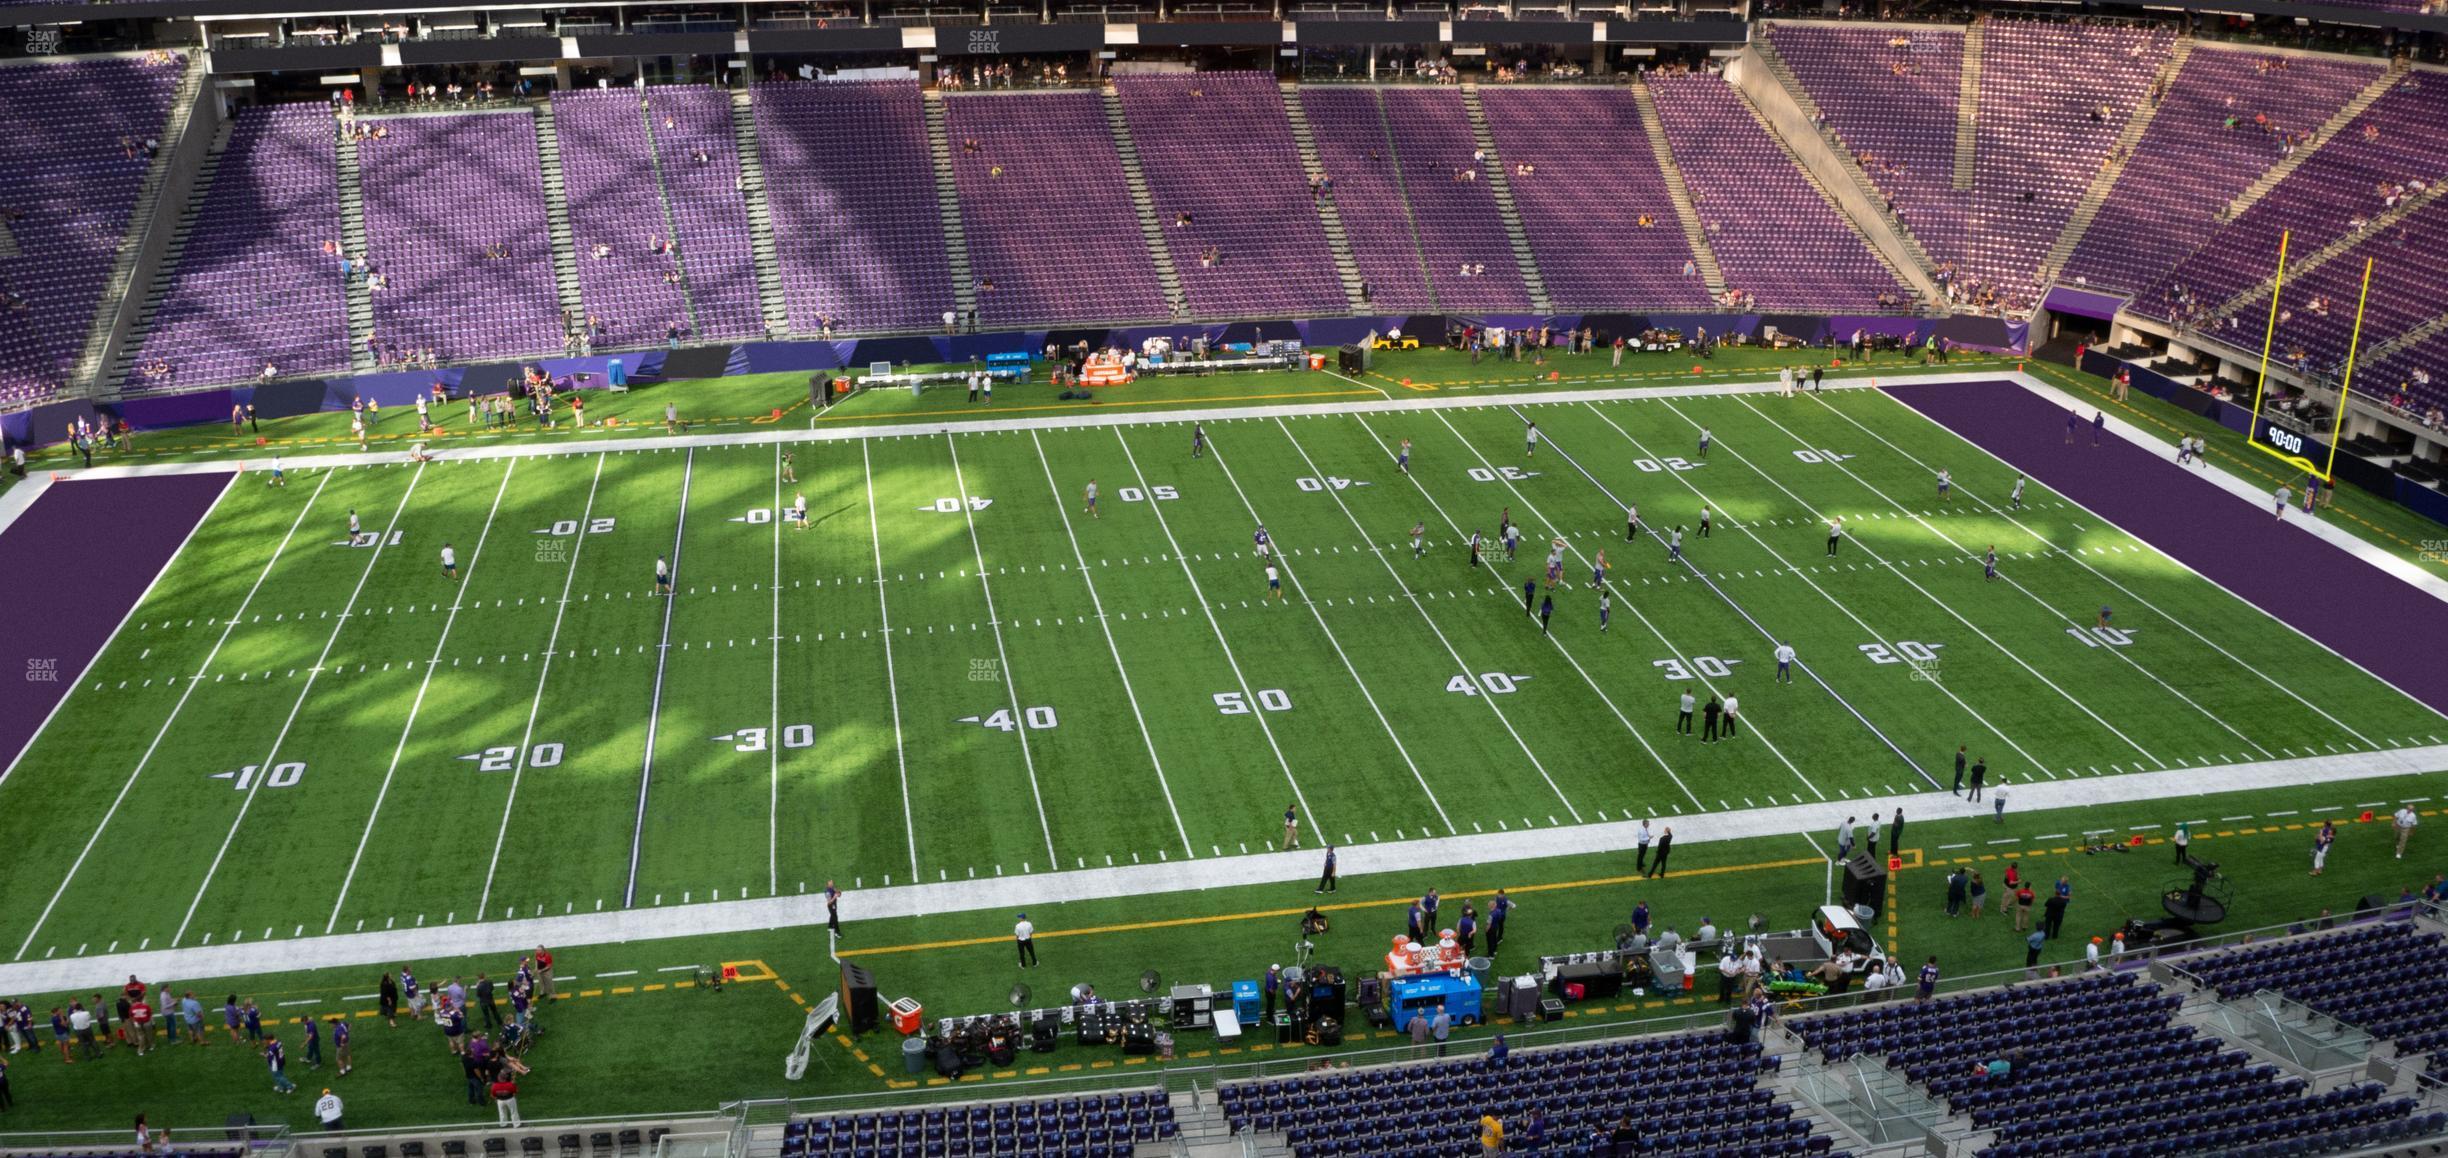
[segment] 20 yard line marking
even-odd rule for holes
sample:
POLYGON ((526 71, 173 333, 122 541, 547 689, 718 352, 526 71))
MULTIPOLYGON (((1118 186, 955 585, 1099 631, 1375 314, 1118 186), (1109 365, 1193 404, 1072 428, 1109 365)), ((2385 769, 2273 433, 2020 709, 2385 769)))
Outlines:
POLYGON ((144 770, 187 701, 245 613, 248 606, 334 474, 326 471, 314 491, 302 504, 294 521, 237 607, 225 620, 223 631, 196 670, 128 778, 32 926, 15 957, 22 960, 59 901, 144 770))
MULTIPOLYGON (((532 736, 540 711, 543 694, 557 648, 558 634, 570 601, 567 597, 573 587, 578 563, 588 536, 577 535, 572 549, 562 595, 558 602, 529 715, 512 771, 512 776, 475 919, 481 921, 487 917, 491 889, 528 755, 532 748, 532 736)), ((606 457, 599 453, 582 514, 581 527, 588 525, 606 457)))
MULTIPOLYGON (((1190 564, 1192 556, 1185 553, 1171 531, 1161 503, 1151 502, 1147 505, 1172 549, 1172 555, 1189 583, 1202 611, 1214 634, 1236 684, 1246 699, 1255 700, 1255 694, 1214 614, 1215 605, 1206 599, 1203 588, 1190 564)), ((1285 776, 1293 794, 1295 804, 1313 832, 1323 831, 1313 813, 1264 712, 1251 713, 1285 776)), ((1136 480, 1143 491, 1150 485, 1118 427, 1114 433, 1136 480)), ((1401 751, 1400 739, 1395 739, 1396 748, 1401 751)), ((1379 712, 1378 719, 1384 724, 1384 716, 1379 712)), ((1392 736, 1391 727, 1387 725, 1388 736, 1392 736)), ((1248 849, 1244 843, 1241 848, 1245 853, 1248 849)), ((1403 758, 1409 763, 1407 751, 1403 758)))
POLYGON ((1054 477, 1040 437, 1031 430, 1031 442, 1039 458, 1055 505, 1080 566, 1080 576, 1091 598, 1093 608, 1122 682, 1129 703, 1187 857, 1194 859, 1195 855, 1163 768, 1125 666, 1069 516, 1064 494, 1054 477))
MULTIPOLYGON (((333 932, 383 807, 423 701, 435 674, 463 599, 455 597, 408 713, 376 798, 334 904, 325 932, 333 932)), ((514 458, 505 469, 478 541, 469 558, 467 571, 459 591, 463 596, 465 582, 473 576, 515 464, 514 458)))
MULTIPOLYGON (((969 497, 958 456, 955 435, 945 433, 945 443, 954 473, 956 486, 978 569, 978 578, 997 648, 998 658, 1012 713, 1022 714, 1024 709, 1017 695, 1016 685, 1000 629, 1000 619, 995 606, 969 497)), ((1027 737, 1028 727, 1015 728, 1051 864, 1059 865, 1034 765, 1033 752, 1027 737)))
MULTIPOLYGON (((265 770, 273 767, 279 752, 340 635, 348 623, 355 604, 385 550, 427 466, 419 462, 390 517, 344 607, 266 755, 259 763, 265 770)), ((250 785, 171 942, 173 949, 180 943, 263 784, 270 778, 267 774, 250 785)))
MULTIPOLYGON (((645 744, 623 907, 633 907, 646 813, 649 797, 660 710, 669 651, 669 633, 676 598, 666 596, 645 744)), ((683 482, 669 570, 675 579, 680 571, 685 528, 687 500, 693 476, 693 447, 684 460, 683 482)))
POLYGON ((887 602, 870 451, 871 439, 860 443, 870 517, 871 543, 876 563, 876 582, 884 656, 887 669, 886 683, 894 728, 896 762, 899 773, 905 823, 905 840, 909 851, 911 876, 914 882, 919 874, 915 843, 914 822, 907 764, 892 647, 892 633, 887 602))

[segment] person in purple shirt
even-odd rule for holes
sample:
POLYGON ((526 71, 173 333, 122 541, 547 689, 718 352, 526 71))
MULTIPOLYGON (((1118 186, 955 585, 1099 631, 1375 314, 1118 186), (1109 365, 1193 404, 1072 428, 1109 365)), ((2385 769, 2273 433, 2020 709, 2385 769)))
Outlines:
POLYGON ((349 1074, 353 1068, 353 1060, 351 1050, 351 1040, 352 1032, 349 1023, 341 1017, 333 1017, 331 1031, 338 1073, 342 1076, 349 1074))
POLYGON ((2093 422, 2093 445, 2096 447, 2100 445, 2105 424, 2104 411, 2095 411, 2093 422))
POLYGON ((1650 908, 1645 900, 1637 904, 1631 915, 1631 921, 1636 933, 1645 934, 1651 922, 1650 908))
POLYGON ((1931 955, 1919 972, 1916 996, 1916 1000, 1927 1000, 1934 996, 1935 987, 1940 977, 1940 972, 1936 956, 1931 955))
POLYGON ((264 1046, 263 1052, 271 1074, 275 1091, 282 1094, 293 1093, 296 1087, 285 1073, 285 1051, 277 1037, 268 1040, 264 1046))
POLYGON ((241 1007, 247 1039, 252 1042, 261 1043, 266 1037, 262 1028, 260 1008, 250 999, 241 1007))
POLYGON ((321 1026, 317 1018, 310 1014, 303 1019, 305 1031, 305 1059, 311 1069, 319 1069, 322 1063, 321 1038, 321 1026))

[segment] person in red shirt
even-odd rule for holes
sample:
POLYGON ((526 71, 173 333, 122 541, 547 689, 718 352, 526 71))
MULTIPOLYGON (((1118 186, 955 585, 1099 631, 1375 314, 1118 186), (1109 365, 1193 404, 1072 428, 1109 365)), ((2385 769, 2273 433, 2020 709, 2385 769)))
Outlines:
POLYGON ((516 1128, 522 1126, 517 1099, 519 1088, 516 1082, 505 1073, 491 1084, 490 1091, 496 1107, 498 1123, 502 1126, 516 1128))
POLYGON ((152 1049, 152 1026, 154 1014, 151 1006, 144 998, 144 992, 141 986, 131 980, 131 989, 135 996, 129 1003, 127 1019, 139 1057, 147 1053, 152 1049))
POLYGON ((554 993, 554 958, 546 948, 539 946, 534 955, 534 959, 539 979, 538 993, 543 999, 550 1000, 554 993))

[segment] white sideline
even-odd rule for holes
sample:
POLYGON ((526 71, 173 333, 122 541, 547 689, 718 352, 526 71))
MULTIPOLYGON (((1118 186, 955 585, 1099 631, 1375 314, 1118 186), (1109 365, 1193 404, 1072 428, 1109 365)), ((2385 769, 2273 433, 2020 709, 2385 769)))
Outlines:
MULTIPOLYGON (((821 893, 443 926, 0 964, 0 992, 48 994, 118 981, 126 975, 212 978, 416 960, 422 957, 519 953, 537 945, 578 946, 821 925, 826 917, 821 893)), ((1314 883, 1320 862, 1317 851, 1294 851, 887 887, 849 892, 843 901, 848 922, 980 910, 1036 909, 1061 903, 1231 887, 1314 883)), ((2413 774, 2448 769, 2448 743, 2417 748, 2011 784, 2015 812, 2103 806, 2413 774)), ((1634 847, 1639 821, 1627 820, 1340 847, 1342 873, 1390 873, 1565 856, 1621 853, 1634 847)), ((1909 805, 1908 820, 1976 819, 1990 807, 1931 791, 1879 799, 1861 798, 1662 819, 1683 828, 1675 844, 1685 870, 1706 866, 1714 842, 1830 831, 1850 814, 1909 805)))

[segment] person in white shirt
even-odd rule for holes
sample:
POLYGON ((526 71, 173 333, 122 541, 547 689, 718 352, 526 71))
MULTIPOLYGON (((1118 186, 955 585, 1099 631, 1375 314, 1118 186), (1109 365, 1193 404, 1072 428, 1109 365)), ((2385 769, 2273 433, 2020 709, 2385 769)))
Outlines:
POLYGON ((2409 804, 2401 805, 2392 818, 2396 834, 2396 846, 2395 855, 2397 859, 2402 859, 2410 836, 2419 823, 2419 815, 2409 804))
POLYGON ((1739 703, 1738 697, 1729 694, 1724 701, 1722 725, 1724 736, 1730 737, 1736 734, 1738 721, 1739 703))
POLYGON ((1034 927, 1024 911, 1018 914, 1014 934, 1020 967, 1033 968, 1037 963, 1037 954, 1033 944, 1034 936, 1034 927))
POLYGON ((1864 1001, 1873 1003, 1883 1000, 1889 985, 1884 960, 1873 959, 1863 979, 1864 1001))
POLYGON ((1694 935, 1694 944, 1699 945, 1705 945, 1716 941, 1718 937, 1718 931, 1709 918, 1704 915, 1694 935))
POLYGON ((2274 514, 2276 519, 2282 521, 2289 505, 2292 495, 2291 487, 2281 485, 2273 490, 2274 514))
POLYGON ((1788 643, 1779 643, 1774 653, 1777 666, 1776 678, 1778 682, 1788 684, 1792 683, 1791 666, 1795 657, 1795 649, 1788 643))
POLYGON ((2101 950, 2102 938, 2093 935, 2085 946, 2085 965, 2086 971, 2097 971, 2103 968, 2101 961, 2101 950))
POLYGON ((442 569, 447 578, 454 580, 458 579, 455 551, 452 545, 446 543, 440 550, 440 560, 442 569))
POLYGON ((315 1104, 315 1112, 324 1130, 334 1132, 343 1130, 343 1102, 331 1089, 325 1088, 315 1104))

